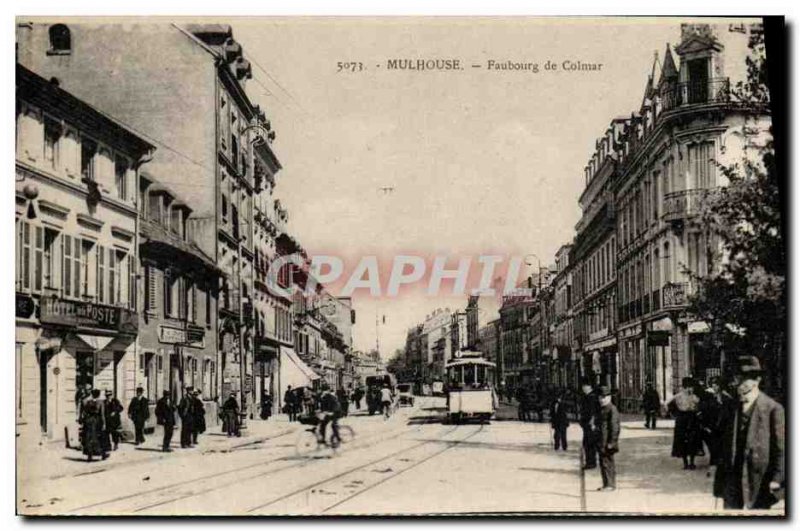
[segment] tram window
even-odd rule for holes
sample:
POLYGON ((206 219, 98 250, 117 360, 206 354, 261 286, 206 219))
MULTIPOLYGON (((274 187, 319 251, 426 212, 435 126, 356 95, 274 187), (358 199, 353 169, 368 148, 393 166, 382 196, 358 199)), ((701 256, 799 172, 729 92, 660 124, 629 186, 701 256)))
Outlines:
POLYGON ((475 375, 476 377, 475 371, 476 367, 473 365, 466 365, 464 368, 464 378, 463 380, 465 384, 472 384, 476 382, 475 375))

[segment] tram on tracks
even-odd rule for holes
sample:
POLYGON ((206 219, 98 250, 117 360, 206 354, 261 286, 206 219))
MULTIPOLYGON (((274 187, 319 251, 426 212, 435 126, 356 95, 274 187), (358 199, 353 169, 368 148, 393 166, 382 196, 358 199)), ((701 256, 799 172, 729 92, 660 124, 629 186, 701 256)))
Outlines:
POLYGON ((483 422, 488 422, 494 415, 498 402, 494 387, 494 372, 496 365, 484 358, 479 351, 458 351, 453 360, 445 364, 447 387, 447 418, 449 422, 456 423, 468 419, 477 419, 483 422))

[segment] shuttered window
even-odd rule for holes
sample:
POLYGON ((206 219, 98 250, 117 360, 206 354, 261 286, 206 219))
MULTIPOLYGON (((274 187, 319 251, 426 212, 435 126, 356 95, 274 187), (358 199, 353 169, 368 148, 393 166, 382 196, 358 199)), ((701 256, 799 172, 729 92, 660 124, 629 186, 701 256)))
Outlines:
POLYGON ((97 245, 97 275, 96 279, 97 283, 97 292, 99 303, 106 303, 106 298, 105 281, 106 273, 105 256, 106 252, 104 247, 97 245))
POLYGON ((158 292, 157 281, 157 270, 152 266, 148 265, 146 268, 146 285, 147 283, 146 292, 146 311, 153 313, 157 313, 157 296, 158 292))
POLYGON ((34 253, 34 269, 33 292, 40 292, 43 286, 44 262, 43 258, 44 250, 44 228, 40 226, 34 227, 35 233, 34 244, 35 242, 34 253))
POLYGON ((134 258, 131 254, 127 257, 128 267, 129 280, 128 289, 128 307, 132 310, 136 310, 136 266, 134 258))

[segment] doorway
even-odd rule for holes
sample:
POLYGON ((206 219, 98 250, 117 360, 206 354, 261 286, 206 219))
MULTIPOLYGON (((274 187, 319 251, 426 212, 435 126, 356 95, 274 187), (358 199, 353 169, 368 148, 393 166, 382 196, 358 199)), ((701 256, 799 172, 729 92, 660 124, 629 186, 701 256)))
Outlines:
POLYGON ((695 59, 688 61, 687 65, 688 71, 688 78, 689 82, 688 87, 688 103, 705 103, 708 99, 708 59, 695 59))

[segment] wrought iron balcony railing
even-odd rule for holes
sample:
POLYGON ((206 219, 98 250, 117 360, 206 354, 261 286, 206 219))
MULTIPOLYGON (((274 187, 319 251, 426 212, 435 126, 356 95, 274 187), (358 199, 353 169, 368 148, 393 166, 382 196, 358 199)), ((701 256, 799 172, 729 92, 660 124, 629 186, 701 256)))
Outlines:
POLYGON ((707 80, 683 82, 668 85, 661 91, 662 110, 667 111, 675 109, 679 107, 691 105, 699 105, 711 103, 722 103, 730 101, 730 82, 728 78, 712 78, 707 80))
POLYGON ((668 222, 675 221, 680 221, 697 215, 703 203, 713 189, 692 189, 668 193, 664 197, 664 210, 661 218, 668 222))

